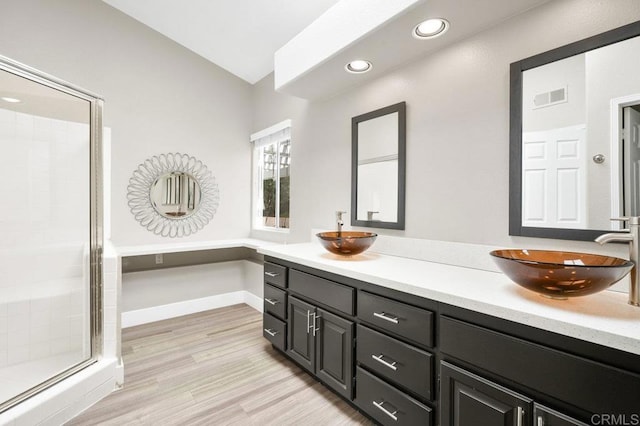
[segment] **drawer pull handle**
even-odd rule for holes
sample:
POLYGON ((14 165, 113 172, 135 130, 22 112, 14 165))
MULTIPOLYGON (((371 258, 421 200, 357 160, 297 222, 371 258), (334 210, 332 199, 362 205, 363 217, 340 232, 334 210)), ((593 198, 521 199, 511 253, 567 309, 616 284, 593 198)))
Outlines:
POLYGON ((279 303, 279 302, 280 301, 267 298, 263 298, 265 299, 263 300, 271 305, 275 305, 279 303))
POLYGON ((399 420, 398 419, 396 415, 397 413, 397 409, 392 412, 384 408, 383 404, 385 404, 384 400, 380 402, 373 401, 373 405, 376 407, 395 421, 399 420))
POLYGON ((398 317, 395 317, 385 313, 386 312, 377 313, 379 312, 374 312, 373 315, 378 318, 383 319, 398 325, 399 321, 398 317))
POLYGON ((278 333, 277 331, 273 331, 270 329, 265 328, 264 331, 272 337, 275 337, 278 333))
POLYGON ((272 272, 265 271, 264 274, 270 277, 274 278, 280 275, 280 274, 272 272))
POLYGON ((381 354, 377 356, 372 354, 372 358, 387 367, 393 370, 394 371, 398 370, 397 369, 396 365, 397 363, 398 362, 394 361, 390 363, 384 360, 384 356, 385 355, 381 354))

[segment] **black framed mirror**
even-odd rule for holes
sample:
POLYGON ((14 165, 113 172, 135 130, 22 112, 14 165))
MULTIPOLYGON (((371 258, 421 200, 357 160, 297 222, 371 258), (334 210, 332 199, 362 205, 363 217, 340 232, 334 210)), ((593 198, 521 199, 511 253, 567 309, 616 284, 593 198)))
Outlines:
POLYGON ((640 21, 512 63, 510 73, 510 187, 509 235, 520 236, 590 241, 603 233, 622 229, 622 223, 609 221, 613 217, 640 215, 640 98, 640 74, 637 70, 640 63, 640 21))
POLYGON ((382 108, 352 118, 352 172, 351 225, 355 226, 404 230, 405 224, 405 185, 406 163, 406 102, 402 102, 382 108))

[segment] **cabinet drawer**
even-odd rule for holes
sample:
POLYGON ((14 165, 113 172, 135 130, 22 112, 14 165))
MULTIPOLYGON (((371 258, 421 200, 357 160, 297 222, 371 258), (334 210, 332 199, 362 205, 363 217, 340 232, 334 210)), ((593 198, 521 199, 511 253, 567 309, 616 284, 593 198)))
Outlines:
POLYGON ((264 311, 269 313, 283 320, 286 320, 286 299, 287 295, 286 292, 270 285, 266 284, 264 286, 264 311))
POLYGON ((638 412, 638 395, 640 395, 640 376, 584 358, 451 318, 442 315, 440 319, 440 348, 442 352, 464 361, 486 371, 505 378, 515 383, 521 383, 555 400, 562 401, 587 411, 591 414, 612 413, 631 415, 638 412))
POLYGON ((432 399, 433 379, 433 355, 368 328, 358 325, 357 330, 357 361, 371 370, 392 382, 426 399, 432 399))
POLYGON ((362 320, 371 324, 422 345, 429 347, 433 347, 433 313, 429 311, 415 307, 383 297, 364 292, 360 292, 358 298, 358 317, 362 320))
POLYGON ((279 265, 268 262, 264 262, 264 282, 283 288, 287 288, 287 268, 279 265))
POLYGON ((349 315, 354 315, 354 298, 355 290, 351 287, 340 284, 312 275, 291 269, 289 275, 289 289, 294 292, 307 297, 327 306, 349 315))
POLYGON ((357 367, 356 380, 356 397, 355 402, 357 406, 383 425, 431 425, 431 409, 372 375, 359 367, 357 367))
POLYGON ((278 319, 267 313, 263 314, 263 336, 269 340, 274 346, 283 351, 285 350, 286 332, 286 323, 278 319))

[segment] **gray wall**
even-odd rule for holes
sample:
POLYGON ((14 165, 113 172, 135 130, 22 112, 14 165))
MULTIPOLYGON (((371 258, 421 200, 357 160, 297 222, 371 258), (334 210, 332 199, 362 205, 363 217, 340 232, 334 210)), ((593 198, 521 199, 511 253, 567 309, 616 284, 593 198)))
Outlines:
POLYGON ((310 228, 334 228, 334 210, 350 210, 350 117, 401 101, 407 101, 407 198, 405 231, 376 231, 385 234, 439 240, 498 245, 538 244, 567 247, 592 247, 594 243, 576 243, 508 237, 509 63, 640 19, 640 3, 636 0, 555 0, 415 62, 404 66, 372 82, 326 100, 310 102, 274 92, 272 74, 255 85, 253 131, 257 131, 290 117, 292 121, 291 234, 285 238, 291 242, 308 240, 310 228))
POLYGON ((102 2, 97 0, 23 0, 2 2, 0 6, 0 54, 102 95, 105 99, 105 125, 112 128, 112 238, 117 244, 148 244, 169 242, 169 239, 156 236, 140 226, 133 218, 127 206, 126 189, 130 176, 140 163, 150 156, 167 152, 188 153, 203 161, 214 174, 220 186, 221 196, 220 208, 210 224, 198 233, 182 240, 192 241, 242 237, 249 234, 251 150, 248 141, 251 128, 251 86, 245 82, 102 2))

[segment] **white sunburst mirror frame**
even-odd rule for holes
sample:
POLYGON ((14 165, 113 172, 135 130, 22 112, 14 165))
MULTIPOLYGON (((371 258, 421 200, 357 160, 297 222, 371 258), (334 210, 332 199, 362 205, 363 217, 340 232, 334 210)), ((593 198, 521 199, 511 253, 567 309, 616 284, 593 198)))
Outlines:
POLYGON ((128 205, 135 219, 144 227, 155 234, 165 237, 184 237, 193 234, 206 226, 216 213, 220 199, 218 186, 213 175, 201 161, 192 156, 179 153, 169 153, 154 156, 146 160, 134 171, 127 188, 128 205), (182 217, 168 217, 159 211, 152 198, 152 191, 159 179, 174 173, 183 173, 196 182, 200 190, 200 198, 198 203, 194 203, 193 211, 182 217))

